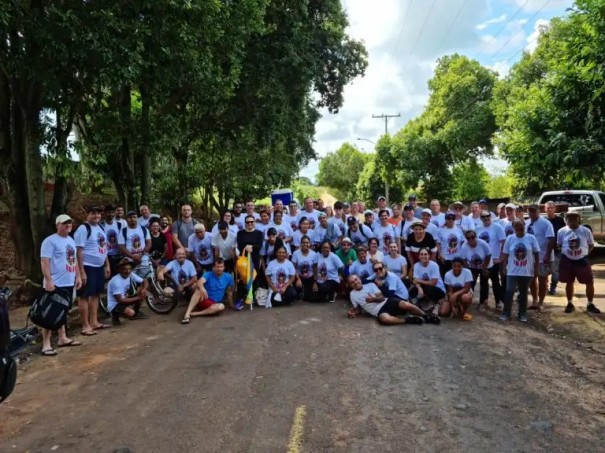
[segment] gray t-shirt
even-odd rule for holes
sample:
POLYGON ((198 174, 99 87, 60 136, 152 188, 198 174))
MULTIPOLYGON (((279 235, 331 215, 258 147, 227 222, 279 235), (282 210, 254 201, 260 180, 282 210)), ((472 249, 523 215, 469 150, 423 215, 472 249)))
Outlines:
POLYGON ((381 302, 376 303, 372 302, 371 303, 366 301, 366 297, 370 295, 374 295, 380 293, 379 288, 373 283, 369 283, 364 285, 362 290, 355 290, 351 291, 350 295, 350 299, 354 307, 359 307, 372 316, 377 317, 380 310, 383 306, 386 301, 386 298, 381 302))
POLYGON ((188 240, 191 235, 194 234, 194 227, 197 222, 193 219, 186 221, 179 219, 174 222, 172 226, 172 234, 177 234, 178 238, 182 245, 186 248, 188 247, 188 240))

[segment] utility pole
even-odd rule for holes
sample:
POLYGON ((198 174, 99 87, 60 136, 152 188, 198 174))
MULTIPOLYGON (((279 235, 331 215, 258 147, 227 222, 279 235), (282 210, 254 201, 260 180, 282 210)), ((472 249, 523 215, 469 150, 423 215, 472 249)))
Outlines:
MULTIPOLYGON (((388 122, 390 118, 394 118, 402 116, 399 112, 397 115, 387 115, 383 114, 379 115, 372 115, 372 118, 380 119, 384 119, 385 127, 385 135, 389 134, 388 133, 388 122)), ((385 174, 385 195, 387 206, 389 205, 389 186, 388 179, 385 174)))

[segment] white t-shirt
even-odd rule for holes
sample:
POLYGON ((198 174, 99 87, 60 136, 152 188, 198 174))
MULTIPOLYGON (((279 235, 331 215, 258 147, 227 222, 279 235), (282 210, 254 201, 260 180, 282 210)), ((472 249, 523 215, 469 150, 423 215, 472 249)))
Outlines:
POLYGON ((315 240, 315 234, 313 230, 308 230, 307 233, 303 234, 300 230, 298 230, 293 233, 293 239, 292 243, 296 248, 300 247, 300 243, 302 236, 308 236, 310 240, 312 245, 314 244, 315 240))
POLYGON ((335 224, 338 228, 342 236, 343 235, 344 235, 346 231, 346 225, 342 219, 337 217, 333 217, 329 219, 329 222, 335 224))
POLYGON ((245 227, 245 220, 246 214, 244 213, 242 213, 238 216, 233 215, 234 223, 237 227, 238 231, 241 230, 243 230, 245 227))
POLYGON ((507 236, 502 253, 508 254, 508 260, 507 275, 516 276, 533 277, 535 268, 535 258, 534 253, 539 252, 539 246, 534 236, 529 234, 525 234, 520 238, 515 235, 507 236))
POLYGON ((295 266, 297 271, 297 275, 302 278, 312 278, 314 274, 313 271, 314 266, 317 264, 317 258, 318 254, 311 249, 305 257, 300 249, 294 252, 292 257, 292 261, 295 266))
MULTIPOLYGON (((239 226, 235 223, 233 224, 228 224, 228 231, 229 231, 235 235, 236 235, 239 230, 239 226)), ((216 222, 213 227, 210 233, 214 236, 219 234, 218 222, 216 222)), ((258 230, 258 226, 257 224, 257 228, 258 230)))
POLYGON ((439 233, 439 227, 438 227, 434 224, 431 222, 429 222, 426 226, 425 230, 429 233, 436 239, 439 233))
MULTIPOLYGON (((468 241, 463 244, 460 250, 460 256, 467 261, 469 268, 478 269, 482 269, 483 262, 488 255, 491 255, 491 250, 488 244, 484 241, 477 238, 476 240, 477 244, 473 248, 468 241)), ((490 257, 488 268, 493 267, 493 259, 490 257)))
MULTIPOLYGON (((403 300, 409 300, 409 294, 407 289, 403 282, 397 275, 392 272, 387 272, 386 277, 385 275, 383 286, 386 286, 387 291, 393 291, 394 296, 401 298, 403 300)), ((378 277, 374 273, 368 280, 375 282, 378 277)))
MULTIPOLYGON (((294 232, 298 230, 298 219, 299 211, 296 212, 296 213, 292 215, 288 214, 288 222, 293 232, 294 232)), ((284 220, 283 220, 284 222, 286 221, 284 220)))
POLYGON ((186 283, 195 276, 197 275, 194 263, 187 259, 181 264, 175 259, 166 265, 166 272, 170 272, 171 276, 177 283, 182 285, 186 283))
POLYGON ((286 259, 282 264, 277 260, 272 260, 269 264, 266 269, 265 274, 270 277, 272 283, 275 287, 279 288, 285 285, 285 284, 291 277, 295 275, 295 270, 294 265, 290 261, 286 259))
POLYGON ((359 224, 357 226, 357 231, 353 231, 351 228, 347 228, 345 236, 350 238, 354 245, 355 246, 363 245, 367 246, 369 239, 374 237, 374 234, 370 228, 365 225, 359 224))
POLYGON ((512 221, 508 220, 508 218, 504 218, 506 219, 500 219, 498 223, 503 227, 506 236, 509 236, 514 234, 514 229, 512 225, 512 221))
POLYGON ((454 224, 460 228, 464 231, 471 230, 475 230, 475 223, 470 219, 466 216, 463 215, 460 219, 455 219, 454 224))
POLYGON ((104 228, 107 240, 107 252, 108 256, 120 255, 118 243, 118 238, 121 233, 121 228, 123 228, 127 225, 125 221, 117 221, 114 219, 111 224, 105 222, 101 222, 102 227, 104 228))
POLYGON ((479 228, 483 226, 483 223, 480 216, 475 218, 472 213, 467 216, 467 217, 473 224, 475 228, 475 229, 479 228))
POLYGON ((402 267, 408 265, 407 259, 403 256, 399 254, 396 258, 392 258, 390 254, 385 254, 383 262, 387 267, 388 271, 393 273, 401 279, 402 267))
MULTIPOLYGON (((544 218, 540 217, 538 219, 532 222, 530 218, 526 222, 526 232, 535 236, 540 249, 540 262, 543 262, 548 246, 549 239, 555 239, 554 229, 551 222, 544 218)), ((550 261, 554 260, 554 251, 551 251, 550 261)))
POLYGON ((365 263, 362 263, 358 260, 354 261, 349 268, 349 276, 354 274, 358 276, 362 281, 367 280, 369 276, 373 275, 373 266, 370 260, 368 258, 365 263))
POLYGON ((334 253, 330 252, 328 256, 324 257, 321 253, 318 254, 317 259, 318 272, 317 273, 317 282, 320 283, 330 280, 334 281, 338 283, 340 282, 339 274, 339 270, 343 268, 344 266, 342 262, 334 253))
MULTIPOLYGON (((284 242, 289 238, 293 238, 293 232, 291 228, 289 223, 285 223, 283 222, 279 225, 272 223, 269 227, 275 228, 277 233, 277 237, 281 239, 284 243, 288 255, 291 255, 291 250, 290 243, 284 242)), ((267 240, 267 235, 266 235, 268 228, 264 232, 265 236, 265 240, 267 240)))
POLYGON ((107 257, 107 240, 106 235, 102 228, 98 225, 89 225, 91 233, 89 237, 86 225, 82 224, 76 231, 74 238, 77 247, 83 248, 83 264, 86 266, 99 267, 104 265, 107 257))
MULTIPOLYGON (((146 227, 143 232, 142 226, 138 226, 133 229, 127 226, 126 226, 118 237, 118 245, 124 245, 127 250, 132 254, 143 253, 146 245, 146 241, 151 239, 149 231, 146 227), (124 238, 124 230, 126 231, 126 241, 124 238)), ((141 266, 149 266, 149 259, 147 255, 143 255, 141 262, 141 266)))
POLYGON ((437 279, 437 283, 436 287, 439 288, 445 292, 445 288, 440 273, 439 266, 433 261, 428 261, 427 266, 423 266, 421 262, 416 262, 414 266, 413 274, 416 279, 420 280, 429 281, 433 279, 437 279))
POLYGON ((50 272, 54 285, 58 287, 71 287, 75 285, 77 264, 76 247, 75 241, 69 236, 63 237, 55 233, 47 238, 42 242, 40 254, 41 258, 48 258, 50 261, 50 272))
POLYGON ((271 223, 270 222, 265 224, 261 222, 257 222, 255 226, 257 230, 261 231, 263 234, 263 236, 266 236, 266 232, 267 230, 271 225, 271 223))
POLYGON ((446 286, 454 291, 458 291, 464 287, 466 283, 471 283, 472 287, 473 278, 472 273, 468 268, 463 268, 459 276, 455 276, 453 270, 448 271, 445 275, 444 280, 446 286))
POLYGON ((412 219, 410 220, 405 220, 401 222, 397 225, 395 229, 397 234, 402 240, 406 240, 408 236, 412 233, 412 224, 418 221, 417 217, 412 219))
POLYGON ((374 235, 379 241, 379 250, 386 254, 388 251, 389 244, 393 241, 395 241, 397 236, 394 226, 388 223, 386 227, 379 224, 374 229, 374 235))
POLYGON ((578 260, 588 256, 589 246, 594 245, 593 234, 589 229, 581 225, 574 230, 567 226, 560 229, 557 235, 557 244, 561 246, 562 253, 568 258, 572 260, 578 260))
POLYGON ((460 248, 464 242, 465 238, 462 230, 458 227, 449 228, 443 227, 439 229, 439 236, 436 238, 439 242, 441 247, 441 255, 446 260, 451 260, 455 257, 460 255, 460 248))
POLYGON ((237 239, 236 234, 228 230, 227 236, 224 240, 220 233, 218 233, 216 235, 212 235, 211 243, 212 247, 216 247, 219 251, 219 255, 222 259, 227 260, 233 259, 232 254, 233 249, 236 249, 237 245, 237 239))
POLYGON ((386 298, 381 302, 376 303, 374 302, 369 303, 365 301, 368 296, 373 296, 381 292, 379 289, 374 283, 363 284, 363 289, 358 291, 359 290, 352 290, 350 294, 350 299, 354 307, 359 307, 367 313, 375 317, 377 317, 380 310, 386 302, 386 298))
POLYGON ((384 260, 384 254, 379 250, 373 255, 371 254, 369 250, 367 252, 368 261, 369 259, 372 263, 379 262, 383 262, 384 260))
POLYGON ((143 279, 139 276, 132 272, 129 278, 124 278, 119 274, 112 277, 108 284, 107 291, 107 296, 108 310, 111 312, 119 303, 116 297, 117 295, 124 297, 128 292, 131 287, 131 280, 138 284, 143 283, 143 279))
POLYGON ((319 212, 320 211, 314 210, 310 213, 305 210, 300 211, 297 218, 297 225, 302 217, 306 217, 309 222, 309 229, 314 231, 315 227, 319 224, 318 218, 319 212))
POLYGON ((212 244, 212 240, 213 236, 211 233, 205 232, 204 237, 200 239, 195 233, 190 236, 188 240, 188 244, 187 251, 194 253, 195 256, 199 264, 206 266, 214 262, 214 258, 212 244))
POLYGON ((150 214, 148 218, 145 218, 141 216, 137 218, 137 222, 139 226, 144 226, 142 227, 148 228, 149 222, 152 218, 157 217, 155 218, 160 218, 160 216, 156 214, 150 214))
POLYGON ((432 216, 430 222, 436 226, 437 227, 442 227, 445 223, 445 213, 440 213, 438 214, 432 214, 432 216))
POLYGON ((477 229, 478 238, 488 243, 489 244, 492 256, 492 259, 499 259, 503 242, 506 238, 506 235, 504 229, 500 224, 492 222, 492 223, 488 228, 482 227, 477 229))

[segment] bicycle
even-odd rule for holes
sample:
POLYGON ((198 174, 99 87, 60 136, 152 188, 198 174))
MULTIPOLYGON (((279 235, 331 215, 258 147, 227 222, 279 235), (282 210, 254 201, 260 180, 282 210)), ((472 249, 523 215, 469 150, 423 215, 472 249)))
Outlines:
MULTIPOLYGON (((140 264, 133 268, 133 273, 149 282, 146 300, 146 303, 150 310, 157 314, 167 314, 176 308, 179 302, 178 294, 173 290, 178 286, 174 281, 170 275, 165 275, 164 281, 161 282, 156 279, 156 268, 150 255, 145 253, 149 260, 147 265, 140 264)), ((99 303, 101 307, 105 312, 110 313, 107 304, 107 294, 103 294, 99 299, 99 303)))

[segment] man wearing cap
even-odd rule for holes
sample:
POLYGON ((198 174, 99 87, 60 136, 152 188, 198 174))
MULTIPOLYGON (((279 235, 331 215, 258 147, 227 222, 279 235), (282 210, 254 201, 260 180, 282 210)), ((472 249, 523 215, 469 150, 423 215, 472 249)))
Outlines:
POLYGON ((365 210, 364 213, 364 220, 363 224, 367 227, 373 232, 376 225, 376 222, 373 211, 369 210, 365 210))
POLYGON ((214 256, 212 244, 212 233, 207 232, 203 223, 197 223, 194 228, 194 233, 189 237, 187 250, 189 255, 189 259, 194 263, 198 274, 198 278, 205 272, 212 269, 212 264, 214 260, 214 256))
POLYGON ((496 214, 490 211, 489 210, 488 204, 488 200, 484 198, 482 199, 480 199, 479 202, 480 212, 487 211, 489 212, 492 219, 492 220, 496 220, 497 218, 496 214))
POLYGON ((431 222, 438 227, 444 226, 445 222, 445 213, 441 212, 441 204, 439 200, 435 199, 430 201, 431 218, 431 222))
POLYGON ((107 237, 107 252, 111 273, 112 276, 117 274, 118 270, 117 266, 122 257, 119 250, 118 241, 119 234, 121 233, 122 228, 126 226, 126 221, 116 220, 115 217, 115 206, 110 204, 105 206, 104 211, 104 220, 99 224, 104 230, 107 237))
MULTIPOLYGON (((484 241, 489 245, 493 262, 493 266, 489 270, 489 274, 487 277, 481 276, 481 285, 487 285, 488 277, 492 282, 492 288, 497 309, 502 310, 504 305, 504 293, 500 277, 500 269, 502 249, 506 238, 506 235, 502 226, 493 220, 489 211, 483 211, 481 214, 482 226, 476 230, 479 238, 484 241)), ((486 302, 486 300, 480 300, 480 304, 486 302)))
POLYGON ((148 206, 149 205, 142 204, 139 209, 140 215, 137 220, 138 224, 148 229, 149 221, 154 217, 160 218, 158 214, 152 214, 148 206))
POLYGON ((465 240, 463 231, 455 224, 456 216, 453 212, 447 212, 445 215, 445 225, 439 229, 439 234, 437 239, 439 265, 442 275, 445 275, 452 267, 452 260, 456 257, 460 256, 460 249, 465 240))
POLYGON ((513 235, 514 231, 512 223, 515 219, 515 211, 517 206, 513 203, 509 203, 505 205, 505 213, 506 217, 498 222, 504 229, 507 236, 513 235))
MULTIPOLYGON (((74 285, 77 290, 81 287, 80 268, 77 262, 75 241, 69 235, 73 226, 73 221, 70 216, 63 214, 56 217, 56 233, 49 236, 42 242, 40 255, 41 259, 41 267, 44 278, 43 286, 45 291, 51 292, 60 291, 69 301, 71 307, 74 285)), ((45 356, 54 356, 58 354, 51 346, 51 330, 42 329, 42 347, 41 354, 45 356)), ((58 331, 58 347, 80 346, 81 343, 67 336, 64 324, 58 331)))
POLYGON ((376 214, 377 213, 382 210, 387 210, 389 217, 392 217, 393 213, 391 209, 387 207, 386 202, 386 198, 383 196, 379 196, 377 200, 377 207, 375 210, 376 214))
POLYGON ((233 232, 229 230, 229 225, 224 221, 219 221, 218 226, 218 234, 212 236, 211 244, 214 252, 214 261, 220 258, 224 261, 224 272, 233 273, 236 259, 237 259, 237 237, 233 232))
POLYGON ((436 239, 439 233, 439 228, 431 221, 432 217, 432 213, 431 209, 424 208, 421 213, 421 221, 425 226, 425 230, 429 233, 436 239))
POLYGON ((82 323, 82 334, 88 336, 96 334, 96 330, 110 327, 112 326, 98 322, 98 309, 99 295, 105 291, 105 281, 110 275, 110 267, 107 255, 107 236, 100 224, 102 208, 90 205, 87 209, 87 221, 77 229, 74 238, 77 249, 77 260, 82 281, 82 286, 78 294, 78 307, 82 323))
POLYGON ((151 247, 151 236, 148 229, 138 224, 137 219, 137 215, 135 211, 129 211, 127 214, 127 223, 126 227, 122 229, 121 233, 118 237, 118 242, 121 254, 133 261, 133 266, 141 265, 143 267, 148 267, 151 265, 148 257, 146 253, 150 251, 151 247))
POLYGON ((418 220, 414 214, 414 209, 412 205, 408 203, 403 208, 403 219, 400 223, 396 228, 396 232, 400 239, 401 246, 401 250, 403 250, 403 247, 407 238, 412 232, 412 224, 418 220))
POLYGON ((461 201, 456 201, 450 205, 450 210, 456 215, 455 224, 464 232, 468 230, 474 230, 475 228, 474 222, 466 216, 462 214, 466 211, 466 207, 461 201))
POLYGON ((335 251, 338 247, 343 236, 340 231, 340 230, 335 224, 328 221, 328 216, 323 212, 318 213, 318 219, 319 223, 316 227, 314 231, 314 241, 317 247, 318 246, 327 239, 330 243, 335 251))
POLYGON ((351 239, 345 236, 341 241, 340 246, 335 252, 336 256, 340 259, 344 266, 344 275, 346 278, 349 274, 349 268, 357 259, 357 253, 353 247, 353 243, 351 239))
POLYGON ((529 219, 526 222, 526 230, 528 234, 533 234, 537 241, 540 249, 540 255, 539 257, 540 263, 538 276, 533 278, 531 284, 532 303, 528 308, 542 311, 544 301, 548 287, 548 277, 552 272, 553 250, 556 242, 555 237, 554 230, 550 222, 539 215, 539 205, 535 204, 531 204, 528 208, 529 219))
POLYGON ((107 291, 107 308, 111 312, 114 325, 120 324, 120 316, 133 320, 138 319, 146 319, 149 317, 140 310, 142 302, 146 299, 147 293, 148 281, 137 275, 132 273, 132 262, 127 258, 123 258, 118 265, 118 274, 111 278, 108 284, 107 291))
POLYGON ((417 196, 416 194, 410 194, 408 198, 408 202, 412 207, 414 212, 414 216, 419 219, 421 215, 422 211, 422 207, 418 205, 417 196))
MULTIPOLYGON (((555 238, 557 237, 560 229, 566 226, 565 221, 562 217, 556 215, 556 204, 552 201, 547 201, 544 205, 547 216, 546 217, 553 227, 555 238)), ((561 254, 560 248, 555 242, 554 254, 553 252, 552 275, 548 294, 555 295, 558 282, 559 282, 559 269, 561 254)))
POLYGON ((599 314, 600 310, 593 304, 594 292, 594 280, 591 266, 587 258, 594 248, 594 242, 592 232, 587 228, 580 224, 581 220, 581 215, 577 212, 567 212, 565 217, 567 225, 559 230, 557 237, 557 243, 561 250, 561 256, 559 272, 559 281, 566 284, 566 295, 568 303, 565 309, 565 313, 570 313, 574 311, 575 307, 573 303, 574 291, 574 283, 577 278, 578 283, 586 285, 587 308, 587 312, 594 314, 599 314))
POLYGON ((358 223, 357 219, 353 216, 349 216, 347 220, 347 225, 348 227, 345 236, 352 240, 353 243, 356 247, 363 246, 367 247, 370 238, 374 237, 372 230, 365 225, 358 223))

